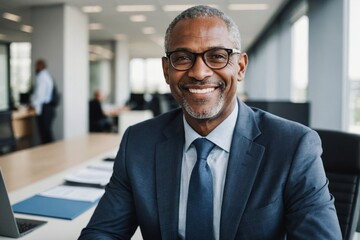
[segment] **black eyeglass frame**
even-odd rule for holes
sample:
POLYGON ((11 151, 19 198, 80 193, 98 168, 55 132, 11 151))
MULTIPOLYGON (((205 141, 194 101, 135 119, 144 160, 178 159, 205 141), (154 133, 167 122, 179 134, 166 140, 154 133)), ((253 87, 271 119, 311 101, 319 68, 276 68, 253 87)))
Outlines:
POLYGON ((212 48, 200 53, 197 53, 186 50, 177 50, 165 53, 167 58, 169 59, 171 66, 175 69, 179 71, 186 71, 192 68, 194 65, 198 56, 202 56, 201 57, 203 61, 206 65, 208 67, 211 69, 215 70, 219 70, 226 67, 228 65, 230 58, 231 55, 234 54, 241 54, 241 51, 235 48, 232 49, 228 48, 212 48), (214 51, 215 50, 224 50, 226 51, 228 55, 226 64, 223 66, 218 68, 209 66, 206 59, 205 58, 205 54, 210 51, 214 51), (179 69, 175 67, 171 59, 171 55, 177 52, 186 52, 192 54, 194 57, 192 61, 192 63, 188 68, 184 69, 179 69))

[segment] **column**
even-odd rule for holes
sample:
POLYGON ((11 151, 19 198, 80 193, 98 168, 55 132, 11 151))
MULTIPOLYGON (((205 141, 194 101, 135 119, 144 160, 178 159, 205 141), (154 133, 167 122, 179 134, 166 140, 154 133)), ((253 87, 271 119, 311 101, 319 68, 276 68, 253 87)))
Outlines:
POLYGON ((122 105, 126 103, 130 96, 129 70, 129 56, 128 43, 126 39, 122 40, 120 40, 115 43, 115 59, 114 63, 115 67, 115 90, 116 88, 115 95, 115 103, 118 105, 122 105))
POLYGON ((342 113, 347 107, 346 95, 344 94, 346 87, 346 53, 347 48, 346 38, 347 34, 346 29, 346 1, 331 0, 323 1, 308 1, 309 7, 309 79, 308 88, 309 100, 311 104, 311 116, 310 123, 313 128, 317 128, 339 130, 345 130, 345 114, 342 113))
POLYGON ((61 4, 42 7, 37 7, 33 8, 32 17, 33 30, 32 39, 32 59, 33 63, 40 58, 44 59, 47 63, 48 69, 53 76, 57 86, 61 94, 61 104, 57 109, 57 114, 53 128, 56 139, 70 138, 83 135, 88 132, 88 96, 89 82, 88 77, 89 73, 88 48, 88 19, 86 15, 74 7, 61 4))

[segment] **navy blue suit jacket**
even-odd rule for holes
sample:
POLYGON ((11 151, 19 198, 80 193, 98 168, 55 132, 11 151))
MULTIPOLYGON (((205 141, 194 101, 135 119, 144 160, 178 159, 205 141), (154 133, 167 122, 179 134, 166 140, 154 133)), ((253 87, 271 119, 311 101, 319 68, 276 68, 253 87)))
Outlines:
MULTIPOLYGON (((232 141, 224 190, 220 226, 220 240, 239 239, 259 239, 263 240, 288 239, 342 239, 334 205, 334 200, 328 189, 328 182, 324 172, 321 157, 321 142, 316 132, 304 126, 275 116, 257 109, 252 109, 239 101, 239 113, 232 141)), ((182 111, 179 109, 128 128, 123 136, 115 162, 113 176, 87 227, 83 230, 80 239, 130 239, 139 225, 144 239, 178 239, 179 195, 184 138, 183 117, 182 111)))

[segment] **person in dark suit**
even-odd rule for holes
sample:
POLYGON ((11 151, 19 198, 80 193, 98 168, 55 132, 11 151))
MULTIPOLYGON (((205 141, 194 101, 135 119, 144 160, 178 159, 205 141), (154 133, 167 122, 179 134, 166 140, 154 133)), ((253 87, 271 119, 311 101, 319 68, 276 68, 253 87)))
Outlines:
POLYGON ((94 93, 94 97, 89 102, 89 132, 116 132, 116 126, 115 122, 113 118, 115 118, 122 112, 130 110, 130 108, 126 105, 119 107, 114 107, 110 109, 103 109, 102 103, 105 98, 100 90, 96 90, 94 93))
POLYGON ((114 164, 113 174, 104 194, 87 226, 83 230, 79 239, 130 239, 139 225, 143 239, 260 239, 264 240, 287 239, 342 239, 334 203, 334 197, 330 194, 321 159, 322 152, 320 139, 316 132, 305 126, 276 116, 261 110, 248 107, 236 95, 237 83, 243 80, 248 62, 247 54, 241 52, 240 35, 234 22, 219 10, 205 6, 195 6, 185 11, 173 20, 166 31, 165 42, 166 57, 162 59, 164 75, 173 95, 182 108, 177 109, 128 128, 124 134, 114 164), (196 152, 193 141, 199 138, 205 138, 215 144, 207 158, 206 163, 212 174, 212 206, 207 206, 205 210, 191 209, 197 214, 211 212, 210 217, 211 224, 195 238, 189 229, 195 232, 204 230, 203 224, 210 219, 201 219, 196 222, 187 217, 189 213, 187 206, 192 186, 192 169, 197 166, 196 152))
POLYGON ((92 132, 111 132, 113 123, 109 117, 110 113, 105 112, 102 107, 102 102, 104 99, 103 95, 102 95, 100 90, 96 90, 94 93, 94 97, 89 103, 89 131, 92 132))

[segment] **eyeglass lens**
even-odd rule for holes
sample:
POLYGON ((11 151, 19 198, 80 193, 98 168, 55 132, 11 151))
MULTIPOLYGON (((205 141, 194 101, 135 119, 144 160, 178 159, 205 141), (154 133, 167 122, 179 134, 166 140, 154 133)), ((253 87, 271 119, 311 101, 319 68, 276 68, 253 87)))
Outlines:
POLYGON ((227 65, 229 57, 229 52, 225 49, 211 49, 202 53, 194 53, 187 51, 179 51, 173 52, 170 56, 170 60, 174 68, 178 70, 186 70, 190 69, 193 65, 196 59, 197 55, 201 55, 203 60, 208 67, 215 69, 219 69, 224 67, 227 65))

